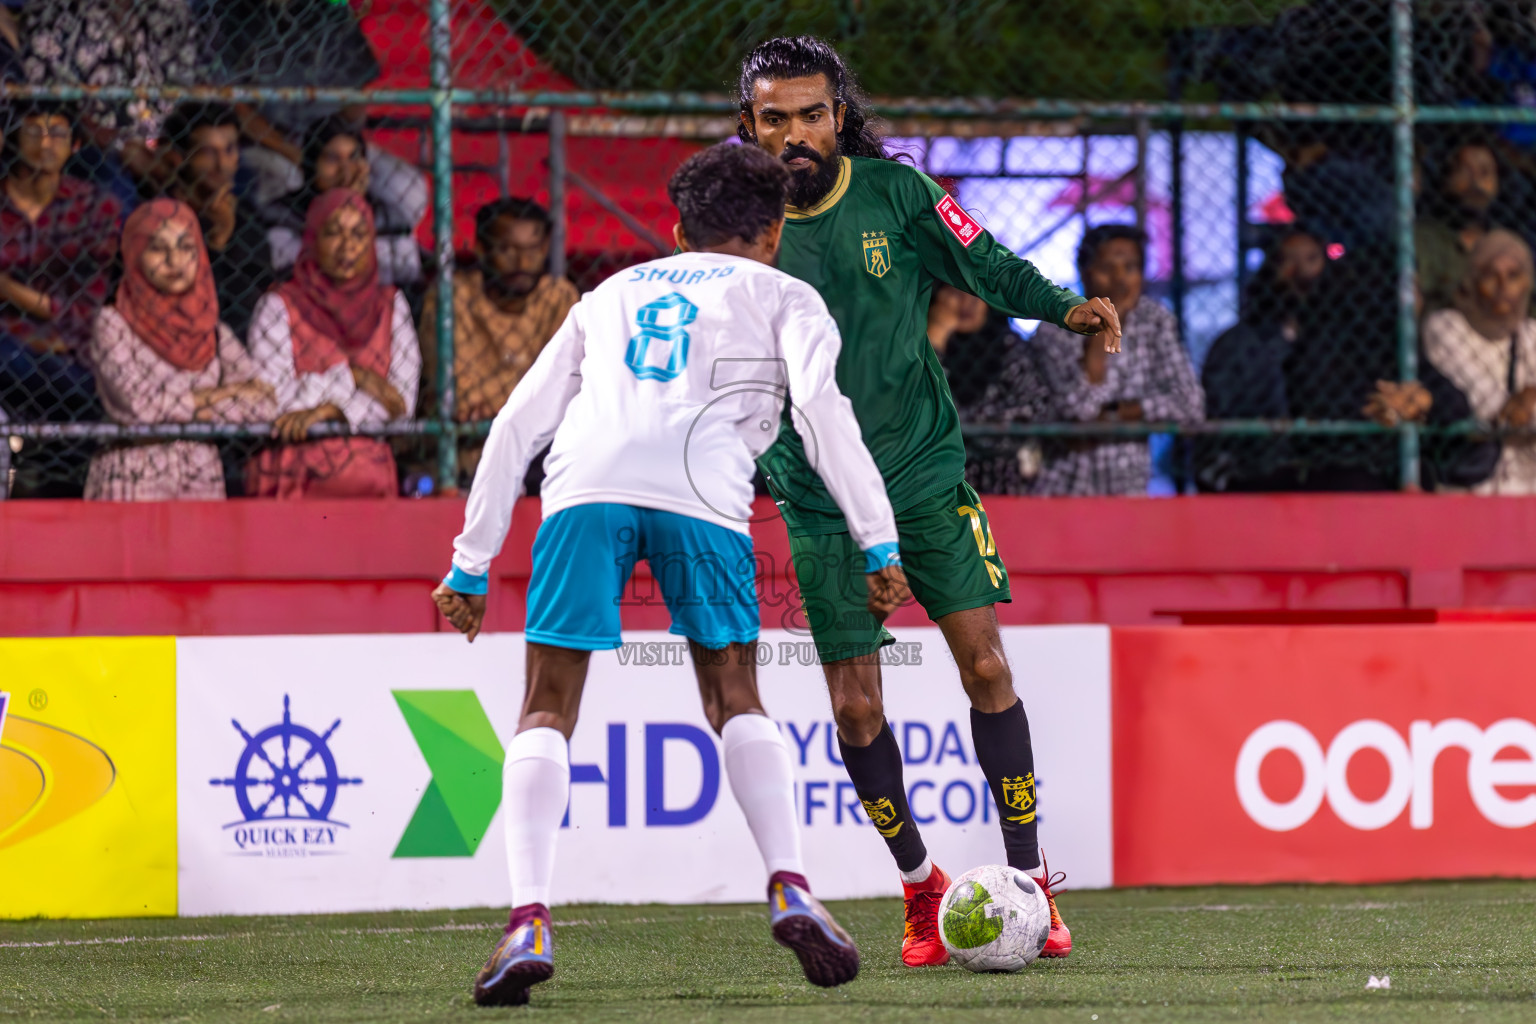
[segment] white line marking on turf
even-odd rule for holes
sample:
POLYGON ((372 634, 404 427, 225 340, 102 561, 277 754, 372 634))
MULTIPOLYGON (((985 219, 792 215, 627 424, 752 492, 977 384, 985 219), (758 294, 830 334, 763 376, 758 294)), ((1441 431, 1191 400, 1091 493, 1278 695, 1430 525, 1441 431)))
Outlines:
MULTIPOLYGON (((432 926, 410 927, 307 929, 302 932, 287 932, 283 931, 157 936, 128 936, 19 942, 0 942, 0 948, 39 948, 125 944, 141 942, 198 942, 300 934, 363 935, 415 934, 419 933, 498 930, 502 925, 490 923, 454 923, 432 926)), ((556 925, 597 925, 605 922, 581 920, 568 921, 556 921, 556 925)))
POLYGON ((132 943, 139 942, 170 942, 174 941, 191 942, 240 937, 245 937, 253 933, 230 934, 223 935, 138 936, 129 936, 72 940, 62 940, 19 942, 0 942, 0 948, 37 948, 71 946, 83 946, 132 943))
MULTIPOLYGON (((305 929, 299 932, 279 931, 153 936, 129 936, 29 941, 0 941, 0 949, 18 949, 129 944, 143 942, 198 942, 313 934, 344 935, 383 935, 470 931, 492 931, 503 927, 495 922, 480 923, 450 923, 432 926, 404 927, 305 929)), ((1256 904, 1213 904, 1135 907, 1092 907, 1089 913, 1120 912, 1159 912, 1166 913, 1284 911, 1305 910, 1368 911, 1421 908, 1441 901, 1425 900, 1388 902, 1365 901, 1329 904, 1290 903, 1256 904)), ((613 922, 602 919, 555 920, 554 925, 564 927, 624 925, 656 923, 656 918, 627 918, 613 922)), ((1462 901, 1457 906, 1515 906, 1536 904, 1536 899, 1516 898, 1462 901)))

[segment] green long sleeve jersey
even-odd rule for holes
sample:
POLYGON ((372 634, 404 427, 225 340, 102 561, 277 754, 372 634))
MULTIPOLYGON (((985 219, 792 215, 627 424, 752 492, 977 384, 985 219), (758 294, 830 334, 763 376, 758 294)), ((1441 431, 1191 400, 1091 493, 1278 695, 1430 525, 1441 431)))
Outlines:
MULTIPOLYGON (((835 374, 840 388, 852 403, 864 440, 884 478, 892 506, 898 512, 964 480, 964 450, 958 415, 942 367, 927 338, 927 315, 933 288, 942 281, 969 292, 1013 316, 1062 324, 1069 311, 1085 299, 1048 281, 1036 268, 1001 245, 934 182, 915 168, 895 161, 843 157, 835 186, 815 208, 788 210, 778 268, 816 287, 840 328, 843 343, 835 374)), ((842 515, 815 472, 816 440, 802 438, 786 415, 776 442, 758 461, 790 527, 801 534, 845 531, 842 515)))

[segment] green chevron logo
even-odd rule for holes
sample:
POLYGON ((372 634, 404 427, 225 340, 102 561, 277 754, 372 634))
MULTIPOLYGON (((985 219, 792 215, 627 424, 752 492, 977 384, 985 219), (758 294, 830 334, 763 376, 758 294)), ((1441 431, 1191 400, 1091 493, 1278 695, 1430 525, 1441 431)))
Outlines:
POLYGON ((473 856, 501 801, 504 751, 475 693, 470 690, 397 690, 391 691, 433 776, 392 856, 396 858, 473 856))

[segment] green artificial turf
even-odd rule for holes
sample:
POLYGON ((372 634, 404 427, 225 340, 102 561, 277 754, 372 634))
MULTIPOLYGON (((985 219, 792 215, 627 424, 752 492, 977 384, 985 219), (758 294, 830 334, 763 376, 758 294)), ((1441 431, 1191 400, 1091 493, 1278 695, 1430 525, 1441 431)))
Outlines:
POLYGON ((1368 887, 1262 887, 1068 893, 1060 902, 1076 944, 1070 960, 1038 963, 1017 975, 973 975, 954 967, 910 971, 899 964, 900 904, 893 900, 831 904, 863 948, 863 973, 836 992, 813 989, 802 980, 792 956, 769 941, 764 909, 756 906, 571 906, 556 909, 557 974, 535 990, 532 1008, 482 1010, 471 1004, 468 986, 501 926, 503 913, 485 910, 294 917, 0 923, 0 1020, 385 1022, 454 1020, 603 1021, 1067 1021, 1536 1020, 1536 883, 1470 882, 1368 887), (1371 974, 1391 976, 1390 991, 1366 991, 1371 974))

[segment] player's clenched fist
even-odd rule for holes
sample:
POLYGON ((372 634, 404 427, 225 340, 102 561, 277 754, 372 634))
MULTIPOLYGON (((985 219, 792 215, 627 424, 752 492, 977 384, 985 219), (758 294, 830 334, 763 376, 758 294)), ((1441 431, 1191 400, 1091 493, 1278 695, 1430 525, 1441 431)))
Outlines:
POLYGON ((1078 333, 1086 335, 1103 335, 1105 351, 1109 353, 1121 352, 1121 326, 1115 306, 1107 298, 1093 298, 1069 311, 1064 326, 1078 333))
POLYGON ((867 607, 878 623, 883 623, 890 613, 910 599, 910 594, 903 568, 898 565, 890 565, 877 572, 867 574, 866 578, 869 592, 867 607))
POLYGON ((458 631, 467 635, 468 641, 472 643, 480 632, 486 610, 486 596, 481 594, 462 594, 441 583, 432 591, 432 598, 440 611, 458 631))

